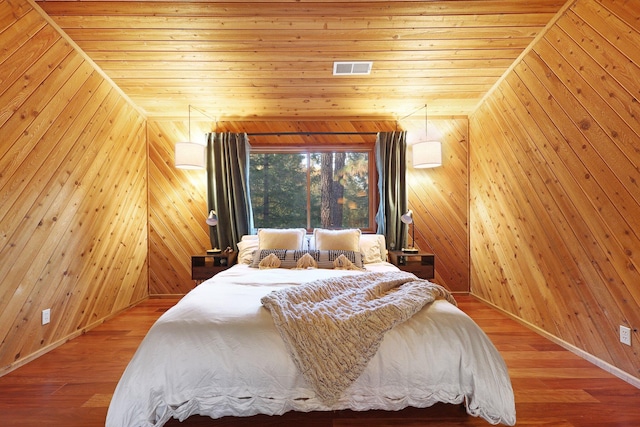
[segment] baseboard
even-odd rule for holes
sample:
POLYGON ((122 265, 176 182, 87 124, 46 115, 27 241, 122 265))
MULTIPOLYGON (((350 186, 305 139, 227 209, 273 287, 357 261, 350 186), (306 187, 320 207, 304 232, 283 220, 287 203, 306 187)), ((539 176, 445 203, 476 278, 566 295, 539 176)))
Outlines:
POLYGON ((510 313, 490 302, 474 294, 469 294, 515 321, 530 329, 549 340, 582 358, 628 383, 640 389, 640 379, 622 370, 575 346, 524 320, 510 313))
POLYGON ((102 319, 96 321, 87 326, 68 335, 60 339, 21 359, 6 366, 0 367, 0 377, 5 375, 17 369, 38 358, 60 346, 85 333, 91 330, 136 305, 147 299, 147 297, 144 298, 131 304, 111 314, 102 319))
POLYGON ((181 298, 185 296, 187 294, 150 294, 148 299, 168 299, 181 298))

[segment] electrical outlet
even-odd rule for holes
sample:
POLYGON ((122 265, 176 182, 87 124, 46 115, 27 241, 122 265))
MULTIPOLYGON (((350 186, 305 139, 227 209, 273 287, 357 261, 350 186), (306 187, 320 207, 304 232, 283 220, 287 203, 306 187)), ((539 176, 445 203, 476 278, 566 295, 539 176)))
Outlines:
POLYGON ((49 308, 42 311, 42 325, 46 325, 46 324, 50 323, 50 308, 49 308))
POLYGON ((619 329, 620 337, 620 342, 627 345, 631 346, 631 329, 628 327, 621 325, 620 326, 620 331, 619 329))

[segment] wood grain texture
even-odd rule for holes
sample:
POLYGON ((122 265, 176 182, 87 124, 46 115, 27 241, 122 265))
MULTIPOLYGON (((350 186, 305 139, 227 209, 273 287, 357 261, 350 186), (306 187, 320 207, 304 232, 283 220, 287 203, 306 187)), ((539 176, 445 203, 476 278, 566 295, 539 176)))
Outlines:
MULTIPOLYGON (((202 254, 210 246, 207 227, 205 221, 207 213, 206 194, 206 173, 202 171, 178 170, 173 167, 173 149, 175 142, 188 139, 188 123, 168 121, 149 121, 149 259, 150 275, 149 291, 151 295, 184 294, 195 286, 190 277, 190 255, 202 254)), ((407 181, 410 187, 409 205, 416 213, 416 247, 436 254, 436 282, 454 291, 469 292, 468 264, 466 159, 467 155, 467 138, 466 119, 430 120, 430 126, 438 126, 442 135, 446 160, 442 167, 427 171, 408 168, 407 181)), ((334 121, 328 120, 290 122, 284 121, 218 122, 217 131, 245 132, 252 134, 286 132, 350 132, 374 133, 359 135, 262 135, 250 136, 251 144, 257 146, 282 145, 321 145, 338 146, 346 144, 374 145, 377 132, 406 128, 408 132, 419 136, 424 130, 424 119, 410 118, 401 122, 334 121)), ((193 140, 202 139, 205 132, 216 129, 216 123, 192 120, 191 131, 193 140)))
MULTIPOLYGON (((191 288, 188 257, 207 248, 205 185, 202 173, 178 171, 172 167, 173 143, 186 137, 188 104, 203 108, 231 131, 299 131, 299 123, 311 123, 309 129, 395 130, 395 120, 428 103, 432 126, 444 133, 445 165, 440 169, 408 172, 409 204, 417 213, 417 246, 436 253, 436 280, 452 289, 470 289, 503 309, 638 379, 639 375, 638 201, 639 86, 638 2, 630 0, 570 0, 568 8, 467 121, 467 113, 522 51, 523 39, 533 40, 566 2, 554 0, 507 2, 493 0, 413 2, 258 1, 249 8, 240 0, 223 3, 195 2, 67 1, 38 3, 81 44, 87 42, 91 57, 135 95, 140 106, 158 116, 147 123, 26 0, 2 0, 0 12, 0 375, 79 333, 147 295, 147 265, 152 294, 183 294, 191 288), (343 57, 349 42, 356 46, 349 59, 375 59, 379 86, 360 80, 326 80, 327 64, 343 57), (616 333, 620 324, 631 326, 633 347, 620 346, 616 333), (39 326, 40 311, 51 306, 54 322, 46 327, 39 326), (316 42, 325 49, 328 34, 340 41, 337 51, 309 48, 316 42), (278 50, 297 39, 306 47, 303 60, 296 49, 278 50), (265 50, 250 50, 232 35, 236 32, 265 50), (367 49, 378 44, 392 50, 367 49), (398 50, 391 49, 397 34, 398 50)), ((279 138, 284 144, 370 143, 361 138, 315 140, 303 136, 279 138)), ((191 130, 198 133, 215 128, 213 121, 202 121, 191 130)), ((412 132, 422 129, 418 119, 400 123, 412 132)), ((255 137, 256 145, 272 141, 255 137)))
MULTIPOLYGON (((191 279, 191 255, 202 254, 210 247, 208 227, 205 222, 208 213, 207 200, 206 170, 183 170, 174 168, 174 146, 176 142, 189 140, 189 124, 184 122, 158 122, 150 121, 148 125, 149 151, 149 213, 148 217, 149 231, 149 294, 184 294, 194 287, 195 283, 191 279)), ((205 133, 213 130, 212 124, 192 121, 191 126, 192 140, 203 142, 205 133)))
POLYGON ((145 121, 41 16, 21 2, 3 1, 0 5, 0 15, 5 29, 0 35, 8 43, 0 55, 0 172, 0 362, 0 374, 7 372, 92 327, 147 296, 146 151, 145 121), (51 308, 51 324, 41 326, 41 310, 51 308))
POLYGON ((286 0, 281 2, 211 1, 47 1, 37 2, 149 117, 156 119, 185 117, 188 105, 209 106, 210 115, 228 120, 298 120, 322 118, 342 120, 385 120, 403 117, 428 101, 434 114, 447 116, 470 114, 484 95, 560 9, 567 0, 501 1, 497 0, 449 1, 359 1, 347 2, 286 0), (333 76, 333 61, 375 61, 369 76, 333 76))
POLYGON ((413 169, 412 164, 412 156, 411 139, 425 136, 425 120, 415 120, 415 115, 413 120, 402 121, 407 128, 409 143, 407 158, 407 182, 408 207, 414 211, 415 244, 420 250, 436 254, 434 282, 442 285, 455 292, 469 292, 470 286, 469 278, 468 199, 468 122, 466 118, 438 119, 428 120, 427 133, 437 137, 442 144, 443 165, 438 167, 429 169, 413 169))
MULTIPOLYGON (((103 427, 107 409, 118 380, 140 342, 154 321, 178 299, 150 299, 31 363, 0 378, 0 424, 12 427, 42 425, 73 427, 103 427)), ((632 427, 640 424, 639 390, 540 336, 472 297, 457 295, 458 304, 487 334, 505 359, 514 388, 518 426, 589 427, 615 426, 632 427)), ((488 426, 487 421, 466 415, 458 406, 437 405, 426 409, 407 408, 401 411, 373 411, 359 412, 343 411, 303 413, 291 412, 281 416, 225 417, 217 420, 194 416, 181 423, 172 419, 165 425, 190 427, 201 426, 304 426, 335 427, 434 426, 443 427, 466 426, 488 426)))
POLYGON ((476 294, 529 323, 619 369, 633 378, 640 379, 640 300, 638 252, 640 245, 639 139, 640 127, 637 99, 640 90, 637 51, 640 35, 633 2, 578 0, 557 22, 521 61, 488 100, 470 118, 470 182, 471 290, 476 294), (618 325, 632 327, 632 347, 619 343, 618 325))

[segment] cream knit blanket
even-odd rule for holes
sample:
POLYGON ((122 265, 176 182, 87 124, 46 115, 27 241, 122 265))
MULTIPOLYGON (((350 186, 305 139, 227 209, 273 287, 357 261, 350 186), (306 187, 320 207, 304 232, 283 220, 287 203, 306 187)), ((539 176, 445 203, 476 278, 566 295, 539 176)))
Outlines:
POLYGON ((276 326, 297 367, 325 404, 331 405, 339 399, 343 391, 358 378, 379 347, 385 332, 408 319, 426 305, 437 299, 446 299, 455 305, 455 301, 447 290, 440 286, 418 278, 412 274, 403 272, 367 273, 314 281, 306 284, 272 292, 261 299, 261 303, 271 312, 276 326))

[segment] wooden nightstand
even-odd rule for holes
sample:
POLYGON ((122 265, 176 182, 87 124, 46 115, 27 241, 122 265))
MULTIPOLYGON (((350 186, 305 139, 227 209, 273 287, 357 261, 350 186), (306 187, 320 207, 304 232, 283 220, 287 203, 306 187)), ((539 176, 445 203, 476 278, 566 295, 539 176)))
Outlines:
POLYGON ((226 269, 235 264, 237 256, 237 252, 222 252, 213 254, 197 255, 192 256, 191 267, 192 275, 192 279, 198 281, 205 280, 226 269))
POLYGON ((431 253, 420 252, 410 253, 396 250, 394 251, 389 251, 390 261, 400 269, 414 274, 418 277, 429 280, 435 278, 435 255, 431 253))

